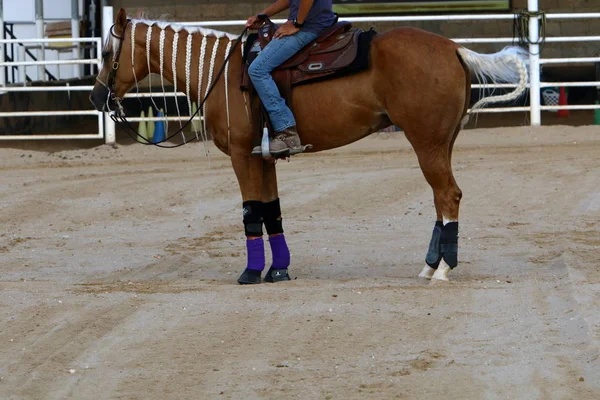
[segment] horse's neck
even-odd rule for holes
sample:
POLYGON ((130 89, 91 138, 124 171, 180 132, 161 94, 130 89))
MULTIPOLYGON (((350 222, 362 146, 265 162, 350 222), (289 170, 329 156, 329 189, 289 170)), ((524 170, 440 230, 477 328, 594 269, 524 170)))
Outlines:
MULTIPOLYGON (((179 108, 179 102, 175 102, 178 116, 191 115, 194 103, 200 107, 213 83, 217 81, 213 90, 201 110, 203 117, 202 132, 211 134, 215 143, 222 151, 227 152, 230 144, 231 131, 247 131, 250 120, 247 107, 245 114, 233 109, 229 105, 245 104, 238 83, 241 75, 243 42, 234 49, 236 36, 213 31, 198 29, 185 29, 178 32, 167 25, 156 23, 132 33, 135 43, 132 54, 138 54, 137 58, 147 65, 135 65, 134 70, 147 71, 151 74, 159 74, 158 81, 156 76, 149 75, 149 86, 154 87, 160 83, 163 92, 165 81, 175 84, 175 92, 184 92, 187 98, 187 107, 179 108), (235 50, 228 63, 224 66, 228 54, 235 50), (223 66, 223 75, 217 76, 223 66)), ((164 110, 169 115, 174 110, 164 110)))
MULTIPOLYGON (((190 33, 184 30, 177 32, 169 28, 162 29, 153 25, 150 36, 146 33, 144 43, 138 43, 146 52, 144 59, 148 60, 148 38, 150 38, 149 72, 160 75, 161 85, 166 80, 176 85, 176 90, 185 93, 189 100, 200 104, 211 84, 215 81, 217 73, 223 66, 226 55, 233 49, 233 41, 227 37, 220 38, 210 34, 190 33)), ((231 65, 236 62, 241 63, 241 58, 235 54, 231 59, 227 69, 229 73, 231 65)))

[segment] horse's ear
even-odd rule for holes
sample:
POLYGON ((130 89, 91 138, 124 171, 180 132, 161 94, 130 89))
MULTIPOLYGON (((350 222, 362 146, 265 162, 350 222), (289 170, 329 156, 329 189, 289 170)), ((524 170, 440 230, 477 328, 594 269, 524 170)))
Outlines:
POLYGON ((125 11, 122 7, 118 13, 115 22, 115 26, 116 30, 122 32, 123 28, 126 26, 127 22, 127 16, 125 11))

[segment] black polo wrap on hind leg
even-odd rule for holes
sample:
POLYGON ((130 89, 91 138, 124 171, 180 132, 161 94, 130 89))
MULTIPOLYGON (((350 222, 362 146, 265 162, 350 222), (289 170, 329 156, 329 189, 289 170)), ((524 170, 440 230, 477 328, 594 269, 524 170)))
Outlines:
POLYGON ((450 222, 443 226, 442 234, 440 241, 440 249, 443 258, 447 265, 452 269, 457 266, 458 244, 458 222, 450 222))
POLYGON ((450 268, 454 269, 457 265, 458 241, 458 222, 450 222, 445 225, 443 225, 442 221, 436 221, 429 246, 428 252, 426 256, 426 263, 432 268, 437 269, 442 258, 450 268))
POLYGON ((277 199, 267 203, 263 203, 263 214, 264 224, 268 235, 283 233, 282 221, 281 216, 280 200, 277 199))
POLYGON ((440 250, 440 241, 442 233, 443 225, 442 221, 436 221, 433 231, 425 261, 426 261, 427 265, 435 269, 438 267, 442 257, 440 250))
POLYGON ((243 202, 243 220, 245 231, 245 235, 248 237, 262 237, 263 235, 262 227, 263 221, 263 202, 251 200, 243 202))

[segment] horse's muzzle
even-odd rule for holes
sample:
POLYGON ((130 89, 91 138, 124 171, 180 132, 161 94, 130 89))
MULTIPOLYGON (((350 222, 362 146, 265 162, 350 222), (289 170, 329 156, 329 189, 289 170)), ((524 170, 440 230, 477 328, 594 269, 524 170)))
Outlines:
POLYGON ((109 91, 105 88, 101 86, 96 86, 91 92, 89 97, 90 101, 93 105, 97 111, 109 111, 105 108, 107 108, 107 101, 112 102, 109 98, 109 91))

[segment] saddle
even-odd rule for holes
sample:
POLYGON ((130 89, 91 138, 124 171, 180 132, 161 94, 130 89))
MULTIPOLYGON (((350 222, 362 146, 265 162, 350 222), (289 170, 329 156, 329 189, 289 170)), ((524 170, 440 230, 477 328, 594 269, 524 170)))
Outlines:
MULTIPOLYGON (((320 34, 318 38, 304 47, 288 60, 273 71, 272 76, 288 106, 292 111, 292 86, 330 79, 355 73, 368 69, 369 65, 369 50, 372 39, 376 32, 372 29, 366 32, 361 29, 355 28, 349 21, 340 21, 336 19, 335 23, 320 34)), ((279 26, 274 23, 267 17, 263 16, 264 23, 257 32, 249 35, 245 45, 241 83, 241 90, 249 92, 252 96, 256 94, 248 74, 248 69, 258 54, 272 39, 279 26)), ((270 124, 265 111, 261 105, 259 112, 265 123, 270 124)), ((255 104, 253 111, 257 110, 255 104)))

